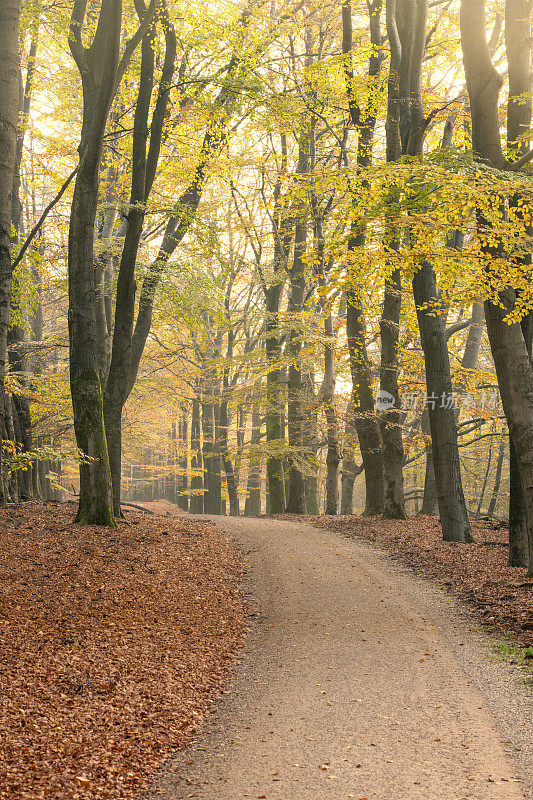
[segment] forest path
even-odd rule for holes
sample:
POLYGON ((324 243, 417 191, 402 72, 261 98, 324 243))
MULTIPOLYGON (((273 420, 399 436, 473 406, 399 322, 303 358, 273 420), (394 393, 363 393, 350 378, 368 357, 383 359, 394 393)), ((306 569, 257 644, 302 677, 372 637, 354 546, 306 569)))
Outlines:
POLYGON ((420 800, 513 800, 530 796, 531 774, 531 703, 524 688, 513 684, 505 669, 488 661, 473 627, 474 622, 439 590, 393 562, 389 557, 370 546, 306 524, 269 519, 207 517, 232 536, 249 564, 245 584, 252 618, 243 656, 230 687, 195 742, 162 770, 152 797, 167 800, 240 800, 246 798, 273 800, 420 800))

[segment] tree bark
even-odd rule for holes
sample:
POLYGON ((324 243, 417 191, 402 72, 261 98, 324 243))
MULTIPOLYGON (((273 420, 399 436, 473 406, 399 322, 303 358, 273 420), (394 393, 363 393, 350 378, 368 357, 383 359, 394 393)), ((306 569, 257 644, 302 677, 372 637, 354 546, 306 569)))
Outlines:
POLYGON ((394 269, 390 277, 385 279, 385 291, 383 307, 380 323, 381 349, 380 378, 380 390, 394 398, 394 405, 383 412, 380 426, 383 450, 383 466, 385 489, 383 518, 406 519, 403 472, 404 450, 402 436, 402 421, 401 402, 398 383, 398 367, 399 327, 401 307, 401 273, 399 269, 394 269))
POLYGON ((99 177, 104 135, 110 107, 116 92, 122 20, 122 0, 102 0, 92 44, 86 48, 82 43, 82 32, 86 11, 85 0, 75 0, 70 27, 69 46, 81 74, 83 93, 83 123, 79 149, 80 157, 70 215, 68 256, 69 302, 70 378, 76 442, 88 460, 80 464, 80 495, 76 522, 114 525, 112 488, 104 420, 102 389, 100 380, 98 330, 96 315, 97 291, 95 280, 93 239, 98 199, 99 177))
MULTIPOLYGON (((485 300, 485 318, 503 406, 515 452, 521 480, 527 522, 528 544, 528 575, 533 576, 533 374, 530 357, 520 323, 508 324, 505 317, 515 307, 516 293, 511 286, 499 293, 497 305, 490 300, 485 300)), ((505 165, 500 136, 499 96, 502 80, 493 65, 486 39, 485 0, 462 0, 460 19, 464 66, 472 116, 472 135, 475 158, 500 170, 505 165)), ((499 258, 498 244, 484 247, 487 256, 499 258)), ((531 14, 530 3, 519 4, 520 12, 529 21, 531 14)), ((478 212, 478 224, 484 228, 490 223, 478 212)), ((527 42, 520 42, 519 46, 529 47, 529 33, 527 42)), ((514 59, 508 55, 509 65, 514 59)), ((514 2, 508 9, 515 8, 514 2)))
MULTIPOLYGON (((462 369, 471 371, 476 368, 484 326, 483 302, 475 301, 472 307, 472 313, 465 347, 461 361, 462 369)), ((437 514, 438 507, 433 459, 432 445, 430 441, 426 447, 426 466, 424 492, 421 514, 437 514)), ((430 434, 428 412, 425 408, 422 417, 422 427, 423 433, 430 434)), ((457 393, 464 394, 465 388, 462 384, 454 387, 457 393)), ((459 408, 454 410, 456 423, 459 418, 460 412, 459 408)))
POLYGON ((259 445, 261 437, 261 420, 259 396, 260 385, 256 384, 254 388, 254 393, 252 409, 252 420, 251 443, 252 453, 249 462, 249 467, 247 487, 247 496, 245 504, 245 516, 259 516, 261 513, 261 462, 257 454, 252 450, 259 445))
POLYGON ((320 401, 323 407, 326 420, 327 435, 326 476, 326 491, 325 514, 330 515, 338 515, 339 505, 339 467, 341 460, 341 454, 338 436, 338 424, 335 400, 335 373, 333 335, 333 315, 330 307, 324 321, 324 333, 326 341, 324 348, 324 376, 320 394, 320 401))
POLYGON ((355 407, 355 401, 352 394, 346 410, 345 429, 344 441, 342 455, 341 496, 341 515, 351 515, 353 512, 353 493, 355 478, 364 470, 364 465, 358 466, 355 461, 354 449, 356 433, 354 421, 355 407))
MULTIPOLYGON (((221 456, 226 476, 226 482, 231 516, 239 516, 239 502, 236 477, 229 450, 230 413, 229 409, 230 383, 230 365, 233 357, 235 333, 231 317, 231 295, 234 281, 236 276, 232 268, 227 284, 225 298, 225 310, 228 329, 227 337, 226 365, 223 371, 223 381, 219 423, 220 431, 220 444, 221 456)), ((230 233, 230 246, 232 246, 232 239, 230 233)), ((227 222, 231 227, 231 218, 227 222)))
MULTIPOLYGON (((19 38, 20 0, 5 0, 0 7, 0 107, 0 420, 5 419, 6 399, 4 384, 7 366, 7 338, 11 297, 12 264, 11 257, 11 226, 14 177, 17 153, 17 127, 19 120, 19 38)), ((0 504, 4 504, 6 500, 3 483, 1 435, 0 436, 0 504)))
MULTIPOLYGON (((355 403, 354 422, 358 437, 365 473, 366 497, 364 515, 382 514, 384 508, 385 492, 382 439, 378 420, 375 413, 370 364, 366 347, 366 323, 359 291, 348 270, 346 294, 347 308, 346 325, 352 383, 355 403)), ((345 60, 345 77, 351 121, 358 131, 357 158, 357 170, 364 173, 372 164, 374 133, 377 116, 376 88, 371 89, 369 99, 364 109, 360 109, 355 92, 352 47, 352 13, 350 0, 344 0, 342 7, 343 36, 342 47, 345 60)), ((368 4, 372 48, 369 60, 369 77, 376 85, 381 66, 381 53, 382 37, 380 28, 382 0, 375 0, 368 4)), ((348 257, 364 248, 366 240, 364 230, 365 218, 352 222, 348 248, 348 257)), ((363 186, 370 187, 363 177, 363 186)))
MULTIPOLYGON (((420 513, 424 515, 436 515, 438 512, 438 503, 434 467, 432 443, 430 439, 426 444, 425 450, 426 458, 423 499, 420 513)), ((426 407, 422 413, 421 425, 423 434, 430 436, 431 435, 428 411, 426 407)))
POLYGON ((211 386, 204 390, 202 402, 202 436, 203 440, 202 451, 202 456, 204 467, 204 513, 220 514, 221 508, 220 475, 220 469, 217 463, 215 444, 215 421, 213 397, 211 386))
POLYGON ((201 444, 200 401, 199 397, 195 395, 192 402, 191 431, 191 487, 190 512, 194 514, 202 514, 204 506, 203 491, 203 469, 201 444))
MULTIPOLYGON (((527 133, 531 125, 532 113, 532 102, 531 91, 532 85, 531 18, 532 3, 528 0, 508 0, 505 9, 505 41, 508 64, 509 94, 507 109, 507 144, 509 153, 516 157, 524 155, 528 148, 527 133)), ((514 446, 510 441, 509 548, 509 566, 528 566, 528 553, 527 516, 516 452, 514 446)), ((510 199, 509 204, 518 218, 522 218, 528 237, 532 236, 531 216, 526 206, 520 202, 523 198, 517 196, 510 199)), ((533 315, 530 311, 521 321, 521 326, 531 363, 532 355, 533 325, 533 315)), ((528 268, 532 261, 531 252, 527 252, 514 259, 518 268, 528 268)))
POLYGON ((239 516, 239 498, 238 498, 236 477, 228 449, 229 445, 228 439, 230 420, 228 406, 228 401, 224 398, 221 403, 220 408, 221 449, 222 455, 222 459, 225 471, 230 510, 230 516, 239 516))
POLYGON ((307 371, 303 379, 304 404, 304 439, 305 455, 311 474, 305 476, 305 492, 306 514, 319 515, 318 496, 318 465, 317 461, 318 441, 318 405, 315 384, 314 373, 307 371))
POLYGON ((122 439, 122 410, 133 385, 131 377, 132 342, 135 308, 135 266, 144 224, 146 206, 152 187, 158 163, 171 82, 174 71, 176 48, 176 38, 165 9, 164 25, 165 35, 165 58, 156 101, 150 127, 150 137, 148 123, 154 80, 155 58, 153 46, 153 33, 150 29, 143 37, 139 88, 134 118, 132 164, 132 177, 129 207, 117 281, 115 312, 111 357, 104 393, 104 413, 113 487, 113 502, 115 514, 121 516, 120 494, 122 439))
MULTIPOLYGON (((286 388, 282 380, 281 362, 281 344, 279 328, 279 315, 284 283, 283 272, 287 267, 292 234, 291 222, 281 203, 281 175, 279 176, 274 189, 273 235, 274 239, 274 266, 272 282, 265 290, 266 319, 265 324, 265 347, 267 366, 266 393, 266 439, 268 447, 280 450, 284 445, 281 423, 281 410, 285 405, 286 388)), ((267 463, 267 480, 269 500, 269 512, 273 514, 284 513, 286 504, 284 467, 282 455, 269 452, 267 463)), ((287 165, 287 147, 286 134, 281 135, 282 162, 281 174, 285 173, 287 165)))
MULTIPOLYGON (((384 299, 380 323, 381 350, 380 373, 380 391, 394 397, 394 405, 383 412, 380 424, 383 449, 383 462, 385 489, 383 517, 401 519, 406 518, 403 470, 404 452, 402 434, 401 402, 398 383, 398 358, 400 318, 402 300, 401 269, 393 264, 390 274, 385 276, 384 299)), ((386 9, 387 32, 390 48, 390 62, 388 80, 386 130, 386 159, 389 164, 396 161, 402 156, 399 122, 400 118, 400 97, 399 80, 402 50, 397 28, 395 2, 388 1, 386 9)), ((400 247, 399 232, 393 229, 388 232, 386 244, 394 258, 400 247)), ((394 202, 397 198, 397 191, 392 189, 390 200, 394 202)))
POLYGON ((325 514, 330 515, 338 515, 339 497, 339 467, 341 460, 341 453, 338 436, 338 424, 335 394, 335 353, 333 319, 333 314, 331 304, 326 298, 326 289, 327 285, 324 258, 324 249, 323 214, 319 210, 315 215, 314 223, 318 281, 321 289, 319 300, 324 318, 324 375, 318 398, 318 405, 322 407, 326 421, 327 446, 326 463, 326 481, 325 514))
MULTIPOLYGON (((500 439, 499 448, 494 481, 492 493, 487 512, 487 517, 491 517, 495 514, 496 505, 498 500, 501 483, 503 465, 505 453, 505 437, 503 431, 500 439)), ((527 538, 527 529, 525 529, 526 535, 527 538)))
POLYGON ((188 419, 187 408, 184 406, 181 412, 179 428, 180 432, 179 441, 180 453, 178 461, 178 465, 179 471, 177 483, 177 503, 179 508, 185 511, 189 511, 189 506, 190 498, 188 492, 189 485, 188 468, 188 419))
MULTIPOLYGON (((439 298, 436 278, 432 265, 423 260, 414 276, 412 285, 426 370, 427 404, 431 432, 433 462, 440 518, 444 540, 464 542, 472 540, 468 515, 462 485, 454 408, 447 408, 446 398, 452 398, 452 383, 444 320, 441 315, 435 315, 434 310, 439 298)), ((398 20, 398 32, 401 49, 401 61, 399 81, 400 107, 400 136, 404 154, 421 158, 427 123, 424 115, 421 89, 422 65, 425 53, 428 0, 404 0, 406 16, 398 20)))
MULTIPOLYGON (((291 328, 286 349, 287 356, 290 360, 288 372, 288 393, 287 416, 289 446, 292 452, 289 459, 288 486, 286 509, 287 513, 306 514, 305 497, 305 482, 303 473, 297 461, 303 457, 304 438, 303 425, 304 421, 302 375, 299 359, 302 342, 302 330, 298 323, 301 319, 304 307, 305 289, 305 259, 308 223, 305 203, 300 201, 295 211, 294 248, 292 265, 289 271, 290 289, 288 312, 291 322, 291 328)), ((306 176, 309 171, 310 122, 303 117, 300 129, 298 168, 298 176, 306 176)))
POLYGON ((489 452, 485 471, 477 506, 476 513, 477 516, 480 516, 484 499, 486 489, 491 466, 492 458, 493 441, 491 438, 489 445, 489 452))
POLYGON ((426 369, 427 404, 432 442, 432 454, 438 505, 444 540, 461 542, 472 541, 467 509, 462 486, 455 414, 453 407, 447 407, 446 399, 451 398, 453 393, 449 357, 445 334, 445 323, 442 316, 429 313, 428 304, 437 300, 438 296, 435 274, 429 262, 424 262, 413 278, 413 290, 426 369))

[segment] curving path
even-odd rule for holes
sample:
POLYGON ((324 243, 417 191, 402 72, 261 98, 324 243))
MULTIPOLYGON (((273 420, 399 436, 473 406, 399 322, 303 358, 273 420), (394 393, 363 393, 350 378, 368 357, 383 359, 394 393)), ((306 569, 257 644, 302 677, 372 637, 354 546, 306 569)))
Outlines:
POLYGON ((232 683, 197 741, 162 770, 150 798, 161 800, 242 800, 247 797, 274 800, 513 800, 528 797, 533 782, 531 697, 508 676, 507 670, 488 661, 473 620, 435 587, 395 564, 386 555, 368 545, 308 525, 272 519, 224 518, 211 519, 233 536, 249 565, 247 580, 251 620, 245 651, 232 683))

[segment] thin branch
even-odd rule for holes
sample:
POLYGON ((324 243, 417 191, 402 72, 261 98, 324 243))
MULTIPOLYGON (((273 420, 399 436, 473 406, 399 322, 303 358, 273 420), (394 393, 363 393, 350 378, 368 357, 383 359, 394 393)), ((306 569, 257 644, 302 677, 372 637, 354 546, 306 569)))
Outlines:
POLYGON ((467 442, 461 443, 458 444, 459 447, 466 447, 482 439, 490 437, 501 436, 501 432, 497 432, 493 433, 489 433, 483 434, 467 442))
POLYGON ((509 171, 517 171, 530 162, 533 158, 533 149, 531 149, 514 162, 507 162, 506 167, 509 171))
POLYGON ((18 266, 29 246, 41 227, 49 213, 59 201, 70 183, 75 176, 78 170, 77 166, 71 173, 63 184, 59 191, 50 203, 46 206, 39 219, 32 229, 25 241, 12 265, 13 270, 18 266))
POLYGON ((458 322, 448 327, 445 331, 445 340, 447 341, 456 333, 468 327, 472 322, 472 318, 458 322))

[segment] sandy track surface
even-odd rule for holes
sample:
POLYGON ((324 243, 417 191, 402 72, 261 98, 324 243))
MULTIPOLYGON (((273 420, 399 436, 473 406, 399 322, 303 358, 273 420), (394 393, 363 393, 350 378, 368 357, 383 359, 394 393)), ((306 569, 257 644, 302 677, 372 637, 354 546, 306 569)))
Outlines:
POLYGON ((533 785, 531 696, 501 666, 488 661, 474 621, 441 592, 368 545, 308 525, 270 519, 212 518, 221 528, 231 533, 249 564, 247 579, 252 624, 243 658, 232 683, 203 734, 161 772, 151 797, 166 800, 238 800, 255 797, 270 800, 375 800, 513 800, 529 796, 533 785))

